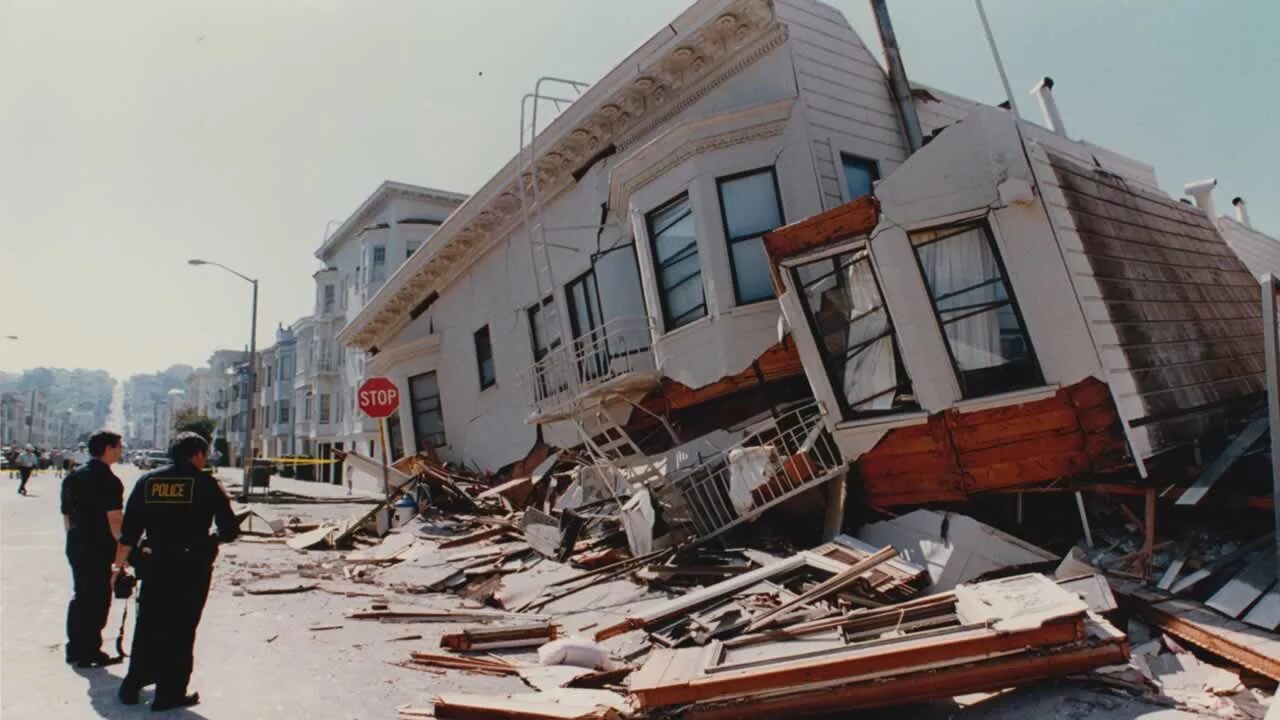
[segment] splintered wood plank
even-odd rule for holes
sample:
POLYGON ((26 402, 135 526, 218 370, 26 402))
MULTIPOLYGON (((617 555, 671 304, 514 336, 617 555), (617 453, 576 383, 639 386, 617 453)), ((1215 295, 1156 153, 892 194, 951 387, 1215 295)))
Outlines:
POLYGON ((1175 503, 1180 506, 1197 506, 1209 492, 1217 481, 1256 443, 1269 428, 1268 418, 1264 415, 1251 421, 1210 464, 1175 503))
POLYGON ((773 266, 785 258, 813 248, 820 247, 871 232, 877 225, 879 218, 879 203, 873 196, 863 196, 845 204, 798 222, 787 225, 765 234, 763 241, 773 266))
POLYGON ((1225 584, 1205 604, 1231 617, 1239 617, 1273 585, 1276 579, 1276 567, 1274 551, 1256 553, 1250 557, 1245 567, 1225 584))

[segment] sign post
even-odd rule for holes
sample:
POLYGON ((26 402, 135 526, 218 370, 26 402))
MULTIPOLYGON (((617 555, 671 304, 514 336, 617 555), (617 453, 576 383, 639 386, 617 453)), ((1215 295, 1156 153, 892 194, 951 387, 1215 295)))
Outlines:
POLYGON ((367 380, 358 388, 357 399, 359 409, 369 417, 379 420, 379 439, 380 439, 384 495, 390 502, 389 471, 388 466, 389 462, 386 423, 386 418, 399 409, 399 392, 394 383, 384 377, 375 377, 367 380))

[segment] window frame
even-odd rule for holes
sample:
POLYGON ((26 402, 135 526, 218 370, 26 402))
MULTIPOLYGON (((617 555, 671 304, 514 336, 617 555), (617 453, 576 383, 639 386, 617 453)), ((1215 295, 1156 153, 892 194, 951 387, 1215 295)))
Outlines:
POLYGON ((496 385, 497 381, 496 372, 496 362, 489 325, 485 324, 473 332, 473 343, 479 387, 481 392, 496 385), (490 368, 490 377, 486 380, 481 351, 481 337, 483 333, 484 346, 487 352, 490 368))
MULTIPOLYGON (((1042 368, 1003 259, 1003 255, 997 243, 988 218, 984 217, 916 229, 908 232, 908 242, 930 305, 938 332, 945 347, 962 400, 971 400, 1043 386, 1045 382, 1042 368), (962 319, 986 312, 998 311, 1000 304, 1008 304, 1014 314, 1027 349, 1027 356, 1035 375, 1025 383, 986 392, 975 393, 968 388, 965 379, 965 372, 959 368, 951 342, 947 335, 946 326, 941 317, 919 253, 919 248, 962 235, 971 229, 978 229, 982 234, 992 254, 1007 296, 1006 300, 978 312, 970 312, 956 319, 962 319), (921 233, 946 233, 917 245, 910 236, 921 233)), ((975 289, 976 285, 960 291, 953 291, 952 295, 975 289)))
MULTIPOLYGON (((800 260, 786 266, 799 303, 831 389, 832 395, 840 408, 842 420, 859 420, 892 416, 921 410, 918 399, 910 406, 877 410, 856 410, 849 402, 838 379, 830 354, 825 348, 822 335, 816 323, 817 315, 810 305, 806 291, 807 286, 800 274, 800 268, 816 263, 831 262, 831 274, 839 276, 841 257, 848 255, 853 256, 856 263, 858 253, 865 253, 881 306, 885 313, 886 323, 895 355, 895 373, 899 368, 906 376, 906 385, 914 395, 914 383, 906 367, 890 305, 884 293, 881 274, 867 238, 846 247, 842 246, 837 251, 819 257, 800 260)), ((881 393, 861 399, 858 404, 864 404, 885 393, 881 393)), ((899 382, 891 390, 896 392, 903 388, 903 383, 899 382)), ((862 347, 879 340, 884 336, 865 342, 862 347)))
POLYGON ((735 306, 751 305, 777 299, 777 290, 772 283, 772 273, 768 272, 768 255, 765 251, 766 270, 768 274, 771 293, 768 296, 750 300, 743 300, 739 285, 737 268, 733 250, 735 244, 760 238, 763 247, 763 235, 787 224, 786 215, 775 165, 768 165, 716 178, 716 193, 729 264, 730 274, 734 294, 735 306), (756 234, 734 237, 730 235, 727 213, 725 207, 723 188, 724 184, 750 176, 764 173, 767 169, 772 180, 775 200, 780 224, 774 228, 756 234))
MULTIPOLYGON (((696 213, 689 191, 686 189, 666 201, 654 207, 645 214, 645 225, 654 273, 655 286, 662 318, 664 332, 670 332, 708 317, 710 309, 707 300, 706 288, 702 278, 703 270, 696 228, 696 213), (690 216, 695 220, 694 248, 698 259, 698 271, 696 275, 702 294, 701 308, 703 314, 675 325, 671 316, 667 298, 668 290, 662 286, 662 264, 659 258, 657 247, 657 237, 654 232, 654 219, 656 215, 682 202, 688 204, 690 216)), ((695 276, 691 276, 682 280, 679 284, 691 281, 695 276)), ((692 310, 681 315, 683 317, 690 314, 692 310)))
POLYGON ((410 398, 410 411, 415 447, 420 447, 424 439, 430 447, 444 447, 447 443, 447 434, 443 412, 443 406, 437 369, 406 377, 406 384, 410 398), (424 437, 419 427, 419 419, 420 411, 417 404, 426 398, 417 397, 414 393, 415 380, 426 375, 431 375, 435 377, 435 408, 428 412, 435 412, 439 418, 440 432, 435 434, 439 436, 441 442, 437 444, 431 439, 424 437))
POLYGON ((841 150, 837 152, 839 159, 839 165, 841 176, 841 195, 846 203, 858 199, 850 194, 846 165, 846 160, 853 160, 867 164, 871 170, 871 191, 868 195, 874 195, 875 182, 881 180, 880 164, 878 160, 841 150))

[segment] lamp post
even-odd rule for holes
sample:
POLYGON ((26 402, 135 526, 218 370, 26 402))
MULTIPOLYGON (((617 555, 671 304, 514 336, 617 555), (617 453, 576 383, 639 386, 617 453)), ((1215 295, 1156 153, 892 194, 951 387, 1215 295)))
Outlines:
MULTIPOLYGON (((256 367, 254 360, 256 353, 256 331, 258 292, 259 281, 219 263, 200 259, 190 259, 187 263, 193 266, 210 265, 220 268, 252 284, 252 303, 248 368, 248 395, 251 400, 255 392, 256 378, 256 367)), ((253 455, 251 424, 253 419, 252 400, 248 403, 249 411, 246 417, 244 432, 244 451, 242 455, 243 476, 241 501, 249 503, 251 477, 251 463, 253 455)))

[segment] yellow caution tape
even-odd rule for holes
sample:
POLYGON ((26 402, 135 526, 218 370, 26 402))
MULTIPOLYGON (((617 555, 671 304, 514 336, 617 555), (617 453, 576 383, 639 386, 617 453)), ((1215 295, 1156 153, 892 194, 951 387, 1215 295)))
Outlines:
POLYGON ((290 464, 298 465, 301 464, 311 465, 332 464, 342 463, 336 459, 296 458, 281 457, 279 458, 255 458, 254 463, 267 463, 290 464))

